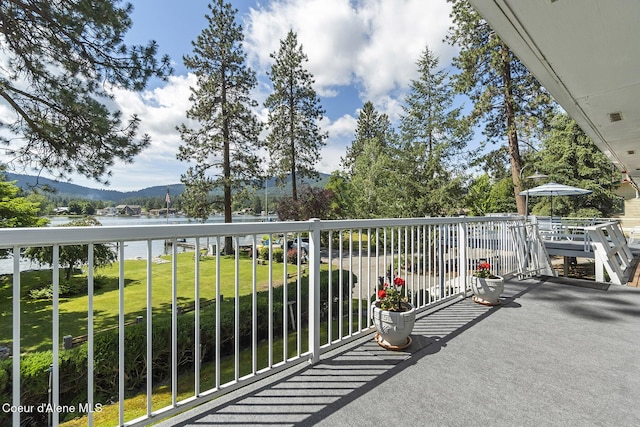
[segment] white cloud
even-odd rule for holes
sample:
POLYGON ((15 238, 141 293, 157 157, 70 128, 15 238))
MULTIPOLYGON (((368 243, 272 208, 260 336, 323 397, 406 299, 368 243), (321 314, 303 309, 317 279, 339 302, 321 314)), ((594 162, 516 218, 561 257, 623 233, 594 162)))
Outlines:
MULTIPOLYGON (((190 87, 197 83, 194 75, 190 74, 186 76, 171 76, 165 85, 149 90, 138 93, 121 89, 112 90, 115 104, 123 112, 123 118, 127 118, 135 114, 141 119, 139 134, 149 134, 152 143, 135 158, 133 164, 116 163, 112 169, 111 186, 122 191, 135 190, 149 186, 179 183, 180 175, 187 169, 187 163, 178 161, 176 155, 182 142, 176 127, 182 123, 187 121, 185 113, 190 106, 189 98, 190 92, 190 87)), ((80 183, 81 178, 73 181, 80 183)))
POLYGON ((355 130, 357 126, 357 119, 353 116, 347 114, 332 122, 328 119, 324 118, 321 124, 323 130, 328 132, 329 136, 324 147, 321 150, 321 158, 318 167, 318 171, 329 174, 340 168, 341 158, 345 156, 346 148, 352 143, 355 130))
POLYGON ((354 133, 357 126, 357 119, 350 115, 344 115, 337 120, 332 122, 322 128, 328 131, 330 135, 337 137, 343 137, 347 136, 353 138, 354 133))
POLYGON ((180 141, 180 136, 175 126, 187 121, 185 113, 190 106, 189 98, 190 92, 189 86, 195 85, 195 77, 190 73, 188 76, 175 76, 170 78, 165 86, 160 87, 140 93, 119 89, 113 91, 117 106, 123 112, 123 117, 128 117, 135 114, 141 119, 140 132, 148 134, 151 138, 151 147, 144 151, 142 156, 153 157, 159 155, 171 155, 175 157, 180 141))
MULTIPOLYGON (((329 111, 320 126, 330 134, 318 165, 320 171, 329 173, 337 168, 347 146, 352 141, 357 119, 356 108, 371 100, 378 110, 395 120, 400 116, 403 97, 411 79, 417 77, 416 62, 426 45, 438 56, 443 67, 450 63, 454 50, 442 42, 450 23, 450 5, 443 0, 271 0, 249 9, 248 14, 242 17, 246 36, 244 45, 250 64, 257 72, 260 84, 254 95, 261 107, 270 90, 266 75, 271 63, 270 53, 278 51, 280 42, 290 29, 296 32, 308 59, 307 68, 314 76, 317 93, 326 98, 333 98, 340 111, 329 111), (345 99, 346 86, 353 86, 359 99, 345 99)), ((134 164, 117 164, 112 168, 111 188, 122 190, 135 190, 149 186, 176 183, 189 164, 175 160, 181 141, 176 126, 187 120, 185 114, 189 106, 190 87, 196 84, 195 76, 191 74, 170 77, 167 82, 152 89, 139 93, 114 89, 114 105, 122 111, 124 120, 135 113, 141 118, 140 132, 149 134, 152 141, 150 146, 134 159, 134 164)), ((96 187, 96 183, 80 177, 74 177, 74 182, 96 187)), ((262 120, 266 121, 266 110, 255 111, 262 120)), ((2 117, 8 113, 0 109, 2 117)), ((183 37, 177 31, 175 37, 183 37)))
POLYGON ((298 39, 309 59, 308 68, 315 78, 317 91, 325 96, 339 93, 334 88, 355 83, 363 88, 360 96, 363 101, 372 100, 375 104, 390 92, 404 89, 416 74, 416 60, 427 45, 441 60, 441 65, 450 62, 453 50, 442 42, 450 23, 449 15, 450 7, 445 0, 357 0, 276 0, 252 10, 246 20, 246 47, 257 68, 268 70, 271 63, 270 54, 278 50, 280 40, 284 38, 290 29, 297 33, 298 39))
MULTIPOLYGON (((397 120, 402 112, 402 99, 411 79, 417 77, 416 62, 426 46, 440 57, 440 65, 449 64, 454 50, 442 42, 450 23, 450 7, 446 0, 354 0, 275 0, 252 9, 245 19, 245 48, 252 66, 264 77, 269 70, 272 62, 270 55, 279 49, 280 42, 291 29, 297 33, 298 40, 309 60, 305 67, 314 75, 316 90, 321 97, 339 97, 341 87, 352 85, 358 87, 361 105, 369 99, 380 112, 388 114, 392 120, 397 120)), ((340 116, 332 122, 326 117, 321 123, 322 129, 329 132, 327 144, 321 151, 322 158, 318 165, 319 171, 327 173, 337 169, 348 145, 352 142, 358 115, 354 112, 340 116)), ((264 99, 270 89, 263 79, 259 98, 264 99)))

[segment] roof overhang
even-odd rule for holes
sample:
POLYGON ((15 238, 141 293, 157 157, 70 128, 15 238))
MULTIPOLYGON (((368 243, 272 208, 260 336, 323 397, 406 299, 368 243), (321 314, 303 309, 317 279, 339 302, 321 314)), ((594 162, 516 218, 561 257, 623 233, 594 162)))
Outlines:
POLYGON ((470 2, 564 109, 594 141, 599 148, 618 168, 640 183, 640 0, 470 0, 470 2))

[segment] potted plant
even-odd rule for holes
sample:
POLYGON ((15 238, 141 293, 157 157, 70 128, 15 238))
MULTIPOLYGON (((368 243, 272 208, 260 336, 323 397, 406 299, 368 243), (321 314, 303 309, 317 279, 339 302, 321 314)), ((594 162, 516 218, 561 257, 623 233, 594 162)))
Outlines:
POLYGON ((478 265, 476 270, 473 274, 471 283, 474 295, 473 300, 480 304, 492 306, 500 304, 500 300, 499 298, 504 289, 504 281, 502 277, 494 275, 490 272, 491 266, 488 262, 480 262, 478 265))
POLYGON ((377 331, 375 338, 379 345, 385 348, 393 350, 400 350, 408 347, 412 341, 410 336, 415 322, 415 316, 416 310, 403 294, 405 287, 405 280, 400 277, 394 277, 391 283, 385 282, 384 277, 379 277, 380 287, 377 293, 377 300, 372 303, 372 319, 377 331))

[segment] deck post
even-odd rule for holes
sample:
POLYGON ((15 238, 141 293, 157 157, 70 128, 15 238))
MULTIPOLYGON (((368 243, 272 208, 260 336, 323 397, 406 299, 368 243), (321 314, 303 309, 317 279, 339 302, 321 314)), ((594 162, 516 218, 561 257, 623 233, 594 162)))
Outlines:
POLYGON ((314 364, 320 361, 320 233, 321 223, 319 218, 314 218, 310 220, 311 228, 309 235, 309 349, 311 353, 311 358, 310 362, 314 364))
POLYGON ((459 292, 462 297, 466 297, 468 269, 469 268, 467 251, 468 239, 467 223, 459 223, 458 228, 458 280, 459 292))

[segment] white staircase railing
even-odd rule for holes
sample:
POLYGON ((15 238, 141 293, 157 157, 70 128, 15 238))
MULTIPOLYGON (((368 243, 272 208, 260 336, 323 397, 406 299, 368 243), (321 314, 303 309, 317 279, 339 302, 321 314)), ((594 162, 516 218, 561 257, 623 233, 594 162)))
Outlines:
POLYGON ((621 285, 626 282, 625 275, 626 271, 631 265, 633 258, 624 235, 618 222, 613 221, 585 228, 590 238, 596 262, 596 281, 604 281, 604 270, 606 270, 611 282, 617 284, 621 285))
POLYGON ((515 224, 510 226, 509 229, 513 240, 518 271, 517 276, 521 279, 536 276, 543 274, 551 276, 557 275, 551 265, 550 259, 540 235, 537 224, 528 223, 530 224, 515 224))

